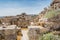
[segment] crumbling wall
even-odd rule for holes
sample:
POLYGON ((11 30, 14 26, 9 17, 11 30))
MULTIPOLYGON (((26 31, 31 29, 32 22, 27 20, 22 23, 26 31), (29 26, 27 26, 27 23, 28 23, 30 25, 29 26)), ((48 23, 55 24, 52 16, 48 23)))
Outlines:
POLYGON ((40 29, 38 28, 30 28, 28 32, 28 34, 29 40, 38 40, 40 35, 40 29))
POLYGON ((6 30, 4 31, 5 35, 5 40, 16 40, 16 35, 17 37, 16 33, 17 32, 13 29, 9 30, 6 30))
POLYGON ((8 29, 6 30, 0 30, 0 40, 16 40, 17 36, 16 38, 17 34, 16 36, 16 32, 13 28, 12 30, 8 29))

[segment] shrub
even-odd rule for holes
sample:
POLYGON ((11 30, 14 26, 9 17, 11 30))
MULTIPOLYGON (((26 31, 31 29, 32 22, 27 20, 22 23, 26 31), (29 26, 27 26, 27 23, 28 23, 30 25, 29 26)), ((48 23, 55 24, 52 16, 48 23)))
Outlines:
POLYGON ((51 10, 47 12, 44 16, 46 18, 51 18, 59 14, 60 14, 60 10, 51 10))
POLYGON ((60 37, 57 35, 51 34, 53 33, 47 33, 49 34, 45 34, 41 37, 42 38, 38 40, 60 40, 60 37))

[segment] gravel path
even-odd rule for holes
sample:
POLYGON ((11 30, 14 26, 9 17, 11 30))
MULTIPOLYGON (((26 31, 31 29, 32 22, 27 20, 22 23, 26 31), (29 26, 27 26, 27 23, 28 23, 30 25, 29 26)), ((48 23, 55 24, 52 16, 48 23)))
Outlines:
POLYGON ((23 35, 21 39, 22 40, 28 40, 28 30, 21 30, 23 35))

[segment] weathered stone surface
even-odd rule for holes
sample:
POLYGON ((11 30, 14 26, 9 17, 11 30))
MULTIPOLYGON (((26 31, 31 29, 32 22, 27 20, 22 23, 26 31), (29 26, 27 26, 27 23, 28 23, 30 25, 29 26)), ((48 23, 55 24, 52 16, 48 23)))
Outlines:
POLYGON ((16 38, 16 34, 12 34, 10 35, 5 35, 5 40, 16 40, 17 36, 16 38))
POLYGON ((14 29, 12 30, 0 30, 0 39, 3 40, 16 40, 17 37, 15 36, 17 36, 15 30, 14 29))
POLYGON ((30 30, 29 28, 28 37, 29 35, 29 40, 38 40, 40 35, 40 29, 38 28, 31 28, 30 30))

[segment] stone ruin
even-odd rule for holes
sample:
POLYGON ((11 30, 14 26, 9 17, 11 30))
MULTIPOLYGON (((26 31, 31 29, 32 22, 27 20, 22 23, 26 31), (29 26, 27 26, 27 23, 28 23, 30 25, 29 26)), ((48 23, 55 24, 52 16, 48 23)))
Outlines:
POLYGON ((28 34, 29 40, 38 40, 40 36, 40 29, 38 28, 30 28, 28 32, 28 34))
POLYGON ((17 31, 20 29, 15 28, 17 27, 13 25, 9 25, 11 26, 3 27, 4 26, 0 27, 0 40, 17 40, 17 31))
POLYGON ((16 34, 15 30, 11 30, 7 29, 9 30, 0 30, 0 40, 16 40, 16 34))

